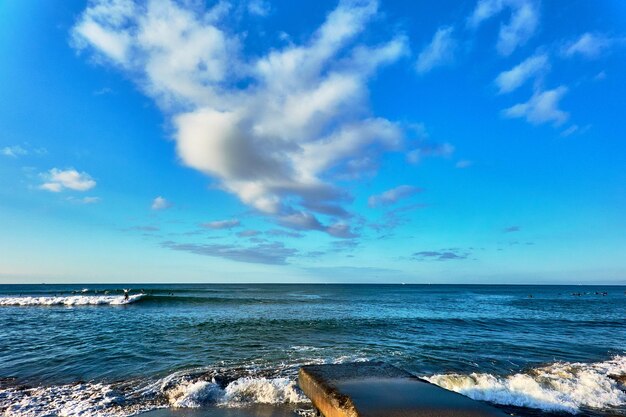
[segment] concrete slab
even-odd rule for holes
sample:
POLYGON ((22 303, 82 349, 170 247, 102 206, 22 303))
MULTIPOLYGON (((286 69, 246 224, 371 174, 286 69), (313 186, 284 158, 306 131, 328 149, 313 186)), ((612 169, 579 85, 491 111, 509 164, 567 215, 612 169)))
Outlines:
POLYGON ((310 399, 318 410, 326 417, 503 417, 508 415, 484 403, 475 401, 457 393, 449 391, 430 383, 394 366, 381 362, 362 362, 358 363, 323 365, 312 365, 304 366, 300 369, 298 379, 299 386, 310 399))

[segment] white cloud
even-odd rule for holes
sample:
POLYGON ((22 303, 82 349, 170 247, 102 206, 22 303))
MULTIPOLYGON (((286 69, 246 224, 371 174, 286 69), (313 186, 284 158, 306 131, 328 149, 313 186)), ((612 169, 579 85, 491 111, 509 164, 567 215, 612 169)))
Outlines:
POLYGON ((530 78, 548 70, 550 66, 548 57, 545 53, 539 55, 535 55, 528 58, 510 70, 500 73, 496 79, 495 82, 499 89, 499 94, 507 93, 515 90, 530 78))
POLYGON ((579 55, 585 58, 590 59, 597 58, 609 50, 613 45, 626 42, 623 38, 613 38, 600 34, 588 33, 583 34, 576 40, 565 45, 562 50, 563 55, 567 57, 571 57, 575 55, 579 55))
POLYGON ((373 207, 384 206, 393 204, 400 200, 411 196, 421 191, 420 188, 408 185, 402 185, 386 191, 378 195, 374 195, 369 197, 368 202, 368 206, 373 207))
MULTIPOLYGON (((139 5, 130 2, 93 1, 81 16, 74 30, 75 44, 118 64, 171 116, 178 155, 184 164, 219 179, 223 189, 238 196, 241 201, 288 224, 290 218, 304 212, 321 223, 314 213, 327 216, 333 206, 338 214, 348 194, 327 179, 329 170, 339 171, 350 162, 368 157, 374 159, 382 152, 400 147, 404 134, 398 124, 371 114, 368 104, 368 81, 381 66, 392 63, 408 53, 406 37, 398 36, 380 45, 366 45, 358 39, 377 12, 376 1, 341 2, 307 41, 271 50, 253 59, 241 57, 243 32, 223 27, 221 17, 227 8, 199 11, 168 0, 155 0, 139 5), (81 29, 86 23, 99 25, 102 30, 114 38, 129 39, 113 48, 81 29)), ((321 229, 328 232, 336 221, 330 218, 321 229)))
POLYGON ((455 167, 461 169, 467 168, 471 167, 474 163, 473 161, 467 160, 461 160, 456 163, 455 167))
POLYGON ((449 143, 436 144, 431 144, 423 143, 418 147, 408 152, 406 158, 409 163, 413 164, 417 164, 421 162, 423 158, 431 156, 448 158, 454 153, 455 149, 453 145, 449 143))
POLYGON ((71 196, 67 198, 67 202, 68 201, 78 204, 83 204, 87 205, 92 204, 96 204, 100 202, 101 201, 100 197, 89 196, 81 198, 76 198, 71 196))
POLYGON ((251 14, 263 17, 268 15, 271 10, 271 6, 268 1, 262 0, 250 0, 248 4, 248 12, 251 14))
POLYGON ((158 196, 152 201, 151 208, 153 210, 164 210, 169 208, 173 206, 173 204, 162 196, 158 196))
POLYGON ((28 155, 28 151, 22 147, 18 145, 13 145, 15 146, 11 146, 5 147, 0 150, 0 154, 11 157, 16 158, 20 156, 28 155))
POLYGON ((451 63, 454 59, 454 54, 457 44, 456 40, 452 37, 453 27, 441 27, 436 32, 430 44, 425 47, 419 55, 417 61, 416 68, 419 73, 426 73, 435 67, 445 65, 451 63))
POLYGON ((44 180, 44 183, 40 185, 40 189, 41 189, 53 192, 60 192, 67 189, 78 191, 86 191, 96 187, 96 181, 92 179, 90 175, 85 172, 79 172, 74 169, 61 170, 56 168, 53 168, 46 173, 40 174, 44 180))
POLYGON ((241 223, 240 220, 234 219, 228 219, 230 220, 211 221, 213 222, 203 223, 201 226, 205 228, 214 229, 218 230, 219 229, 230 229, 235 227, 240 226, 241 223))
POLYGON ((83 204, 95 204, 100 202, 102 198, 98 197, 85 197, 80 200, 83 204))
POLYGON ((501 13, 506 9, 510 10, 510 18, 507 23, 501 24, 496 48, 501 55, 508 56, 518 47, 523 45, 530 39, 537 29, 539 21, 538 1, 534 0, 479 0, 472 14, 468 19, 468 26, 472 28, 477 28, 485 21, 501 13))
POLYGON ((551 122, 556 126, 565 122, 568 118, 569 114, 559 109, 559 102, 563 96, 567 93, 568 89, 564 86, 560 86, 555 89, 535 92, 528 102, 517 104, 503 111, 504 117, 515 118, 524 118, 529 122, 533 124, 541 124, 551 122))

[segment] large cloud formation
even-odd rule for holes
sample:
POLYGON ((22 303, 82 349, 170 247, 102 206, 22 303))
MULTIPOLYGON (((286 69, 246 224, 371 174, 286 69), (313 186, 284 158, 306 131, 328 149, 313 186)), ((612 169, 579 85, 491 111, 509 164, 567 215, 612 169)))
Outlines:
POLYGON ((380 45, 367 45, 359 41, 368 23, 377 13, 377 3, 373 1, 341 1, 304 44, 288 44, 251 59, 242 55, 244 35, 236 32, 228 22, 229 5, 222 2, 207 10, 170 0, 135 2, 131 0, 93 0, 79 18, 73 30, 74 43, 78 49, 89 49, 98 61, 115 65, 136 80, 144 91, 171 117, 178 154, 184 164, 219 179, 223 189, 236 195, 241 201, 263 213, 273 216, 279 223, 299 229, 321 230, 338 237, 352 237, 343 219, 349 215, 342 205, 350 198, 347 193, 332 182, 330 175, 362 160, 375 158, 382 152, 399 147, 404 139, 399 124, 371 114, 368 103, 368 81, 380 67, 394 62, 409 52, 406 38, 400 34, 380 45))

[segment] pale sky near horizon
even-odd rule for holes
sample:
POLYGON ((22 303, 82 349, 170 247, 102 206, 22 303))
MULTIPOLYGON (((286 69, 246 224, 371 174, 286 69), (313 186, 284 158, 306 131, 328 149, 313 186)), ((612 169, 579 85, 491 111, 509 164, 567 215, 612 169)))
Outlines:
POLYGON ((269 1, 133 0, 53 1, 22 0, 0 3, 0 194, 0 284, 36 282, 202 282, 577 283, 626 284, 626 1, 551 2, 538 0, 398 1, 269 1))

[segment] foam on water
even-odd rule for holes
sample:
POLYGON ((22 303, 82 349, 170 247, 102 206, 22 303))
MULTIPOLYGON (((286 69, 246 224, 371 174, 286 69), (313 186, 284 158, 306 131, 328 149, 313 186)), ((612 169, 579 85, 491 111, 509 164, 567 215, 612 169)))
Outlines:
POLYGON ((130 304, 138 301, 144 297, 144 294, 135 294, 126 299, 122 296, 111 296, 107 295, 99 296, 83 295, 61 296, 52 296, 32 297, 28 296, 20 297, 0 297, 0 306, 77 306, 100 305, 121 305, 130 304))
POLYGON ((166 391, 165 394, 171 406, 178 408, 194 408, 206 405, 216 405, 230 407, 236 407, 254 404, 296 404, 309 402, 296 386, 295 381, 285 378, 275 378, 271 379, 265 378, 243 377, 232 382, 223 389, 214 381, 183 382, 166 391))
MULTIPOLYGON (((178 372, 158 380, 130 381, 111 384, 93 382, 39 387, 8 386, 0 380, 0 415, 7 417, 32 417, 46 415, 92 417, 115 417, 128 416, 159 408, 195 408, 208 406, 229 407, 242 407, 257 404, 268 404, 310 407, 310 402, 297 387, 294 373, 297 367, 290 367, 287 373, 275 370, 211 369, 178 372)), ((440 374, 424 378, 433 383, 476 399, 500 404, 554 411, 577 413, 589 408, 601 409, 626 406, 626 395, 623 384, 626 377, 626 356, 617 356, 608 361, 588 364, 559 362, 508 376, 498 376, 485 373, 459 374, 440 374)), ((328 363, 344 361, 340 358, 323 362, 328 363)))
POLYGON ((507 376, 498 376, 485 373, 473 373, 468 375, 454 374, 440 374, 424 378, 429 381, 450 390, 458 392, 474 399, 487 401, 499 404, 533 408, 549 411, 560 411, 576 413, 585 408, 602 408, 622 406, 626 404, 626 394, 623 383, 626 372, 626 356, 617 356, 608 361, 589 364, 558 362, 542 367, 532 369, 526 373, 519 373, 507 376))
POLYGON ((45 415, 92 417, 117 417, 133 415, 154 409, 167 407, 178 408, 196 408, 205 406, 240 407, 258 404, 305 404, 310 402, 297 387, 294 380, 287 378, 243 377, 235 380, 222 387, 214 379, 210 380, 198 379, 183 373, 177 373, 151 384, 146 384, 133 387, 127 385, 117 386, 110 384, 88 383, 29 388, 20 387, 0 388, 0 415, 8 417, 33 417, 45 415))

